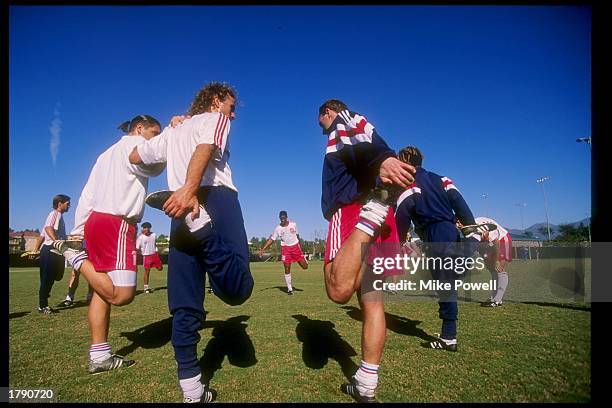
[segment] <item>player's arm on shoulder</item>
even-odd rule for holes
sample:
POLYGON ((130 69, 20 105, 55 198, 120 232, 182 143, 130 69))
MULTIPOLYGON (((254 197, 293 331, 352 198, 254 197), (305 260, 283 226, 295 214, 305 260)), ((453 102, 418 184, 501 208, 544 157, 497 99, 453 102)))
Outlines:
POLYGON ((165 163, 167 160, 167 139, 172 128, 167 126, 159 135, 154 137, 139 144, 133 148, 128 157, 130 164, 135 165, 140 165, 144 164, 147 165, 155 163, 165 163))

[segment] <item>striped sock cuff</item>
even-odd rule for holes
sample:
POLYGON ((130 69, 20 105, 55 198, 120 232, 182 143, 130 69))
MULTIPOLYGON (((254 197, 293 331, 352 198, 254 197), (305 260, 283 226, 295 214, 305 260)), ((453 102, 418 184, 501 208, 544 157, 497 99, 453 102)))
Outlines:
POLYGON ((373 222, 364 218, 360 218, 356 226, 357 229, 359 229, 369 235, 373 237, 375 236, 379 226, 377 225, 373 222))
POLYGON ((90 352, 99 352, 110 351, 111 349, 110 345, 106 342, 103 343, 93 344, 90 346, 90 352))
POLYGON ((359 368, 361 369, 365 372, 369 374, 377 374, 379 369, 380 365, 376 365, 374 364, 368 363, 362 360, 359 368))

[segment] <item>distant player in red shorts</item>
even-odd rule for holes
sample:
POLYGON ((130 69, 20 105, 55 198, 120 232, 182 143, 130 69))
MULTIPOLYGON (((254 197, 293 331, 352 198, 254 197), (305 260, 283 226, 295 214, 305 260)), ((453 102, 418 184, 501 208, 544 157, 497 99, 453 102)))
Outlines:
POLYGON ((486 265, 491 274, 493 279, 497 281, 497 290, 491 294, 490 300, 482 304, 486 307, 497 307, 502 306, 502 300, 508 285, 509 280, 506 268, 507 263, 512 261, 512 240, 508 231, 501 226, 498 222, 490 218, 484 217, 475 218, 476 223, 492 223, 497 225, 497 229, 489 232, 483 235, 483 239, 486 239, 493 244, 487 254, 487 258, 486 265))
POLYGON ((280 238, 281 242, 281 260, 284 266, 285 274, 285 279, 287 287, 287 294, 293 295, 292 281, 291 276, 291 264, 297 262, 303 270, 308 269, 308 264, 305 259, 299 244, 299 238, 297 225, 294 221, 288 220, 287 211, 280 211, 279 216, 280 222, 264 245, 259 251, 259 255, 262 256, 265 249, 269 247, 276 239, 280 238))
POLYGON ((151 268, 155 268, 159 271, 163 270, 163 266, 160 258, 157 252, 156 241, 157 235, 151 232, 151 225, 149 222, 141 223, 142 232, 138 237, 136 241, 136 250, 140 251, 143 257, 144 276, 143 280, 144 286, 144 293, 150 293, 154 290, 148 286, 149 276, 151 268))

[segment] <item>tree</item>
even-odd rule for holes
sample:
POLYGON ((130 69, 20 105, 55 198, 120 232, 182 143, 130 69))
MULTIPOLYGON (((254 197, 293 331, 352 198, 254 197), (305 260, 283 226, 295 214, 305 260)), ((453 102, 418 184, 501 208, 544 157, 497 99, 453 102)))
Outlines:
POLYGON ((553 241, 558 242, 581 242, 588 241, 588 228, 581 223, 578 227, 568 224, 559 225, 559 229, 560 235, 553 241))

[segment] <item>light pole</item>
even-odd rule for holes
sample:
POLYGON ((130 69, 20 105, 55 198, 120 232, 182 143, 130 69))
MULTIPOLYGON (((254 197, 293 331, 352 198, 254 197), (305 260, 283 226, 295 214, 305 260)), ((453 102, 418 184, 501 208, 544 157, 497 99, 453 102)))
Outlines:
MULTIPOLYGON (((579 143, 584 142, 588 144, 590 152, 592 153, 591 137, 585 137, 581 138, 577 138, 576 141, 577 142, 579 143)), ((587 226, 588 226, 589 239, 589 243, 591 243, 591 239, 590 222, 590 216, 588 213, 587 215, 589 218, 587 226)))
POLYGON ((488 198, 488 194, 486 193, 482 193, 481 196, 485 201, 485 216, 488 217, 489 217, 488 210, 487 200, 486 199, 488 198))
POLYGON ((523 233, 525 233, 524 224, 523 209, 528 205, 525 203, 516 203, 515 205, 519 207, 520 207, 521 220, 521 224, 523 233))
POLYGON ((548 240, 549 242, 551 239, 550 230, 550 226, 547 208, 546 196, 545 192, 544 183, 545 181, 550 180, 550 177, 546 176, 539 178, 535 181, 540 184, 541 184, 544 197, 544 202, 546 217, 547 224, 548 240))

